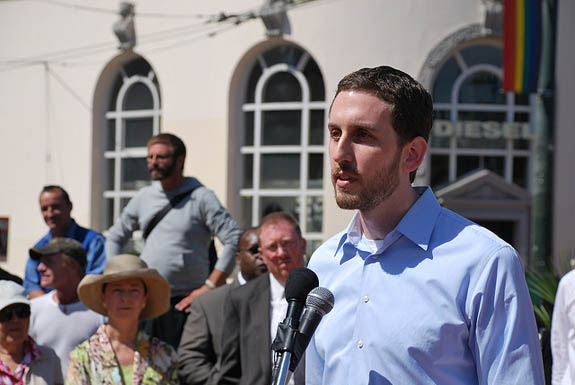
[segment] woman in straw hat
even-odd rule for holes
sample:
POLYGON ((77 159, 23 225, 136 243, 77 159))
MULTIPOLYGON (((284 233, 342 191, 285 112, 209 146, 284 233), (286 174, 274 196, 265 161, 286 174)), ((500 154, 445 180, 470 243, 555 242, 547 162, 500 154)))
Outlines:
POLYGON ((78 287, 79 297, 87 307, 110 318, 108 323, 100 327, 95 334, 74 349, 71 354, 65 384, 122 384, 127 385, 150 384, 178 384, 177 357, 172 347, 156 338, 151 338, 142 331, 138 331, 138 323, 140 319, 152 319, 165 313, 169 310, 170 290, 168 282, 154 269, 149 269, 144 261, 136 256, 126 254, 110 258, 102 275, 88 275, 83 278, 78 287))
POLYGON ((25 289, 20 285, 12 281, 2 280, 0 284, 0 384, 7 385, 21 385, 25 384, 44 385, 62 384, 63 380, 60 365, 60 361, 52 349, 37 345, 28 334, 30 315, 30 303, 26 296, 25 289))

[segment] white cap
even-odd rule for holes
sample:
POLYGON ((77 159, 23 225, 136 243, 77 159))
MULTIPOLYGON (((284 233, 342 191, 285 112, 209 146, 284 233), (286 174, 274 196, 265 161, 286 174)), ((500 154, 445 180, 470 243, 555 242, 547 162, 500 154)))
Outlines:
POLYGON ((12 281, 6 280, 0 280, 0 311, 9 306, 13 304, 20 303, 30 305, 30 301, 27 297, 24 287, 12 281))

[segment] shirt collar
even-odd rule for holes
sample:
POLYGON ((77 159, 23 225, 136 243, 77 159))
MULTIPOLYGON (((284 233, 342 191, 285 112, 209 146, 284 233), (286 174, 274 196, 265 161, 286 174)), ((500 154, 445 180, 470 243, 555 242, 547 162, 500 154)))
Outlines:
POLYGON ((271 293, 270 291, 271 301, 273 302, 282 300, 285 296, 285 290, 283 285, 275 278, 273 274, 269 273, 270 279, 270 285, 271 293))
MULTIPOLYGON (((70 226, 66 232, 64 236, 64 237, 69 238, 75 239, 74 236, 78 227, 78 226, 74 219, 72 219, 72 222, 70 226)), ((51 231, 48 231, 47 238, 45 238, 49 241, 51 241, 53 238, 51 231)))
POLYGON ((237 280, 239 284, 240 285, 244 285, 247 281, 243 276, 243 275, 240 270, 240 272, 238 272, 237 276, 237 280))
MULTIPOLYGON (((419 197, 404 216, 396 227, 390 234, 397 231, 409 239, 414 243, 427 252, 432 232, 441 208, 434 195, 430 187, 413 187, 419 197)), ((339 249, 348 241, 356 247, 362 236, 361 224, 359 216, 359 212, 356 212, 347 227, 343 232, 337 247, 335 251, 334 256, 338 253, 339 249)))

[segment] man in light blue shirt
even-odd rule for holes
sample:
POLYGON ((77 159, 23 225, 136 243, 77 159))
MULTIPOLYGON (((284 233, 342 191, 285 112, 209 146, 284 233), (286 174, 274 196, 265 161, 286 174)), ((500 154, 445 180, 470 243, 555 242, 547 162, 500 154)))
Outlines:
POLYGON ((336 202, 341 208, 357 210, 349 226, 322 245, 312 256, 309 267, 319 275, 320 285, 332 290, 335 297, 335 307, 322 321, 306 352, 306 385, 417 384, 544 384, 541 355, 534 316, 519 257, 514 249, 491 232, 440 206, 430 188, 412 188, 411 182, 427 150, 427 142, 432 123, 432 101, 427 91, 407 74, 389 67, 378 67, 354 72, 340 81, 330 112, 329 130, 330 138, 329 151, 336 202))

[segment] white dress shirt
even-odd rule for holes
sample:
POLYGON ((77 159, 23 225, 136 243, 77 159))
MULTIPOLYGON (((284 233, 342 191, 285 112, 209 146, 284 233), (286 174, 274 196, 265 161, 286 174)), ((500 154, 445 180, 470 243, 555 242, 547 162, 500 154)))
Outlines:
POLYGON ((551 332, 551 344, 553 360, 552 373, 552 385, 566 385, 575 384, 575 271, 571 271, 562 278, 559 283, 553 312, 551 332))
MULTIPOLYGON (((270 323, 271 341, 273 342, 276 336, 278 324, 285 318, 288 307, 287 301, 285 297, 285 288, 270 272, 270 318, 271 322, 270 323)), ((294 380, 292 375, 287 384, 290 385, 294 385, 294 380)), ((272 357, 272 364, 274 361, 274 350, 271 351, 272 357)))

